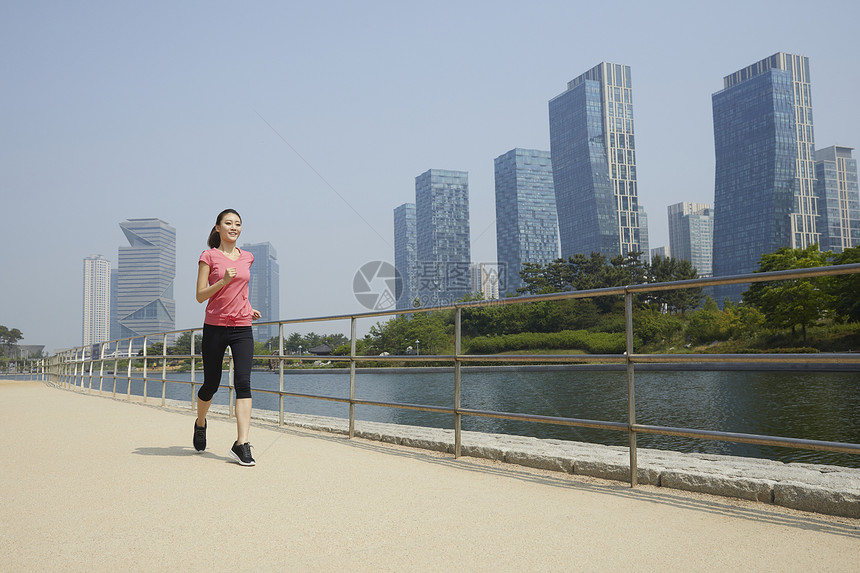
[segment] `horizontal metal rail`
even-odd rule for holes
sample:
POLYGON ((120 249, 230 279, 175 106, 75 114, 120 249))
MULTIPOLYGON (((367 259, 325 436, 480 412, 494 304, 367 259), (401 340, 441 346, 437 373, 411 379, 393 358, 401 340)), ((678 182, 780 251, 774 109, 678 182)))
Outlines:
MULTIPOLYGON (((279 424, 284 425, 284 397, 335 402, 349 404, 349 436, 354 437, 355 406, 403 409, 455 416, 455 456, 460 456, 461 444, 460 418, 467 416, 628 432, 630 440, 630 484, 635 487, 637 480, 636 435, 641 433, 853 454, 860 454, 860 444, 845 443, 643 424, 635 423, 635 365, 662 364, 671 370, 687 364, 734 365, 810 364, 860 365, 860 353, 756 354, 635 354, 632 345, 633 323, 632 301, 633 295, 669 290, 755 282, 804 279, 860 273, 860 263, 845 265, 650 284, 635 285, 527 296, 506 299, 463 302, 442 306, 291 319, 257 323, 261 325, 279 325, 278 354, 253 356, 255 360, 277 362, 279 390, 252 388, 254 392, 279 396, 279 424), (461 313, 463 309, 597 297, 624 296, 627 350, 624 354, 569 354, 481 355, 463 354, 461 350, 461 313), (594 420, 460 408, 461 365, 480 364, 509 364, 626 365, 628 420, 624 422, 594 420), (285 365, 308 360, 322 360, 318 355, 290 354, 284 351, 284 325, 350 320, 350 355, 325 356, 323 360, 349 364, 349 398, 286 391, 284 387, 285 365), (455 353, 448 355, 401 355, 361 356, 356 353, 356 321, 374 318, 450 310, 455 312, 455 353), (452 407, 365 400, 355 397, 357 366, 363 363, 394 363, 449 364, 454 372, 455 386, 452 407)), ((93 381, 98 379, 100 391, 105 380, 111 380, 115 396, 118 379, 127 381, 126 396, 131 399, 131 384, 143 382, 142 395, 146 399, 148 382, 161 383, 161 400, 164 405, 166 383, 185 384, 191 387, 190 408, 195 408, 194 389, 199 386, 197 362, 201 357, 196 350, 195 334, 202 328, 191 328, 101 343, 97 356, 88 346, 62 352, 41 362, 43 376, 68 387, 93 388, 93 381), (184 333, 192 333, 190 354, 167 354, 167 339, 184 333), (167 362, 191 360, 191 381, 167 378, 167 362), (162 342, 161 354, 148 354, 149 341, 162 342), (149 365, 161 360, 160 376, 150 376, 149 365)), ((228 387, 232 416, 232 356, 227 356, 230 372, 228 387)))
POLYGON ((636 432, 671 436, 736 442, 770 446, 854 454, 860 454, 860 444, 777 437, 752 434, 726 432, 722 431, 696 430, 663 426, 634 424, 630 428, 636 432))

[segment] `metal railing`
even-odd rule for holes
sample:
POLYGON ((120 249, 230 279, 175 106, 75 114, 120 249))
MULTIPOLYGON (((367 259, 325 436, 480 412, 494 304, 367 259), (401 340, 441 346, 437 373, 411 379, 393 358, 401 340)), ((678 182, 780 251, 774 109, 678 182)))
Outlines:
POLYGON ((11 359, 4 364, 0 365, 0 378, 10 379, 33 380, 44 380, 47 376, 47 359, 43 358, 28 358, 23 358, 11 359))
MULTIPOLYGON (((278 355, 255 355, 254 359, 276 360, 278 364, 279 386, 277 391, 252 388, 254 392, 276 394, 279 398, 279 425, 284 425, 284 397, 291 397, 330 401, 348 404, 349 438, 355 437, 355 405, 412 410, 454 415, 454 456, 461 457, 462 417, 469 416, 628 432, 631 487, 638 485, 637 434, 652 434, 854 454, 860 454, 860 444, 639 424, 636 419, 635 365, 660 362, 671 366, 679 363, 840 364, 860 365, 860 353, 806 354, 634 354, 633 297, 637 294, 687 288, 853 274, 860 273, 860 263, 815 268, 596 289, 491 300, 464 302, 441 306, 275 321, 261 324, 278 324, 278 355), (627 386, 627 421, 619 422, 461 408, 461 370, 464 364, 476 362, 605 363, 625 365, 627 386), (470 308, 620 295, 624 297, 626 348, 625 354, 509 355, 467 355, 462 353, 462 310, 470 308), (350 355, 326 356, 327 360, 349 362, 349 395, 344 398, 286 391, 284 385, 284 364, 309 357, 284 354, 284 325, 345 320, 350 322, 350 355), (357 364, 365 362, 414 362, 453 363, 454 371, 453 407, 446 407, 366 400, 355 398, 357 364), (433 312, 442 310, 455 310, 454 355, 426 355, 361 356, 356 353, 357 320, 390 316, 433 312)), ((167 383, 190 384, 191 409, 197 407, 195 398, 197 363, 201 358, 195 350, 195 328, 102 343, 96 352, 85 346, 59 353, 48 361, 47 369, 52 380, 64 385, 84 388, 87 379, 91 390, 95 379, 101 392, 106 379, 112 381, 112 394, 116 397, 117 379, 126 380, 127 399, 131 399, 131 382, 143 381, 143 399, 147 400, 147 384, 152 381, 161 383, 161 403, 165 406, 167 383), (167 378, 167 361, 173 359, 191 359, 191 381, 167 378), (168 337, 191 332, 190 354, 167 354, 168 337), (161 361, 160 377, 154 378, 148 375, 148 363, 153 359, 161 361), (147 354, 149 344, 154 338, 162 343, 162 354, 147 354), (105 364, 113 362, 112 374, 105 375, 105 364), (125 363, 125 375, 117 377, 121 361, 125 363), (135 340, 139 342, 140 351, 135 354, 135 340)), ((229 357, 228 403, 230 416, 234 414, 233 361, 229 357)))

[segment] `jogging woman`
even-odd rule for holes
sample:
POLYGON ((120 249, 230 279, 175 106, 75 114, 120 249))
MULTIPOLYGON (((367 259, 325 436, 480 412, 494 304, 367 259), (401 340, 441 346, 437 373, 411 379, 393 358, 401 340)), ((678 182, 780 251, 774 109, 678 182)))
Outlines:
POLYGON ((260 312, 252 308, 249 301, 250 268, 254 260, 253 254, 241 250, 235 245, 241 232, 242 219, 234 209, 226 209, 219 214, 208 240, 209 249, 202 253, 199 260, 196 293, 197 302, 207 301, 202 340, 202 355, 204 367, 204 381, 197 395, 197 417, 194 428, 193 443, 196 450, 201 453, 206 447, 207 414, 213 397, 219 386, 222 373, 222 364, 227 345, 231 348, 234 365, 235 408, 237 425, 237 438, 228 454, 243 466, 255 466, 248 440, 252 405, 250 382, 254 345, 251 323, 260 317, 260 312))

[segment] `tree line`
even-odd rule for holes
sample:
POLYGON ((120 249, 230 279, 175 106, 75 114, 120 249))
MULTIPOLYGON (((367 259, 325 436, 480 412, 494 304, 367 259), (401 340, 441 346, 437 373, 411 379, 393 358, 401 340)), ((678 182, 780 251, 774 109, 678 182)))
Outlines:
MULTIPOLYGON (((637 349, 674 350, 676 346, 710 345, 731 339, 741 344, 770 344, 781 330, 791 332, 787 342, 808 344, 807 329, 814 325, 859 323, 860 319, 860 274, 751 284, 741 302, 723 301, 722 308, 699 287, 637 294, 634 298, 634 344, 637 349), (751 342, 764 334, 770 335, 769 341, 751 342)), ((625 324, 622 295, 553 301, 540 301, 517 305, 492 305, 461 308, 464 351, 482 354, 529 349, 567 348, 596 353, 623 352, 625 324)), ((670 282, 698 278, 698 272, 688 261, 656 256, 650 263, 641 261, 638 253, 608 258, 598 253, 556 259, 548 264, 526 263, 520 274, 524 284, 516 295, 544 294, 641 284, 670 282)), ((388 322, 375 325, 359 346, 361 354, 402 354, 418 340, 429 355, 453 353, 454 310, 399 315, 388 322)), ((761 257, 758 272, 827 266, 860 262, 860 246, 836 255, 813 246, 806 249, 783 248, 761 257)), ((846 344, 856 344, 857 335, 846 344)))

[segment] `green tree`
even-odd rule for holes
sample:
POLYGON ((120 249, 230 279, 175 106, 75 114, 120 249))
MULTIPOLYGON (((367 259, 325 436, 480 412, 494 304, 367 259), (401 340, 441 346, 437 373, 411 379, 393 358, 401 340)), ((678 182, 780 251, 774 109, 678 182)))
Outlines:
MULTIPOLYGON (((807 344, 807 327, 828 314, 833 307, 834 297, 828 291, 828 281, 821 277, 806 279, 796 279, 753 283, 748 290, 743 293, 743 301, 763 312, 767 325, 778 328, 790 328, 794 337, 796 333, 796 326, 801 325, 803 343, 807 344)), ((756 272, 762 272, 830 266, 829 256, 833 253, 819 251, 817 245, 812 245, 804 249, 781 248, 774 253, 762 255, 759 268, 756 272)))
MULTIPOLYGON (((631 253, 625 256, 619 255, 609 259, 597 252, 593 252, 589 255, 577 254, 567 259, 559 258, 545 265, 535 264, 526 264, 520 274, 525 286, 518 289, 518 293, 541 294, 574 290, 578 291, 645 283, 647 278, 647 269, 640 259, 641 253, 631 253)), ((621 298, 614 296, 595 297, 594 302, 602 312, 618 311, 621 298)))
MULTIPOLYGON (((192 331, 186 331, 176 338, 173 345, 168 348, 168 354, 183 355, 187 355, 191 354, 191 343, 192 331)), ((194 338, 194 344, 195 354, 200 355, 202 344, 202 336, 197 334, 194 338)))
MULTIPOLYGON (((698 272, 688 260, 679 260, 672 257, 662 257, 658 255, 654 257, 648 267, 648 283, 659 283, 693 279, 698 278, 698 272)), ((703 296, 701 288, 689 288, 667 291, 658 291, 647 294, 647 300, 655 304, 660 308, 664 307, 670 312, 678 312, 682 313, 697 308, 701 302, 703 296)))
MULTIPOLYGON (((860 322, 860 274, 851 274, 853 275, 831 277, 829 287, 829 291, 834 298, 834 310, 839 318, 854 322, 860 322)), ((839 265, 845 264, 860 263, 860 246, 847 249, 834 257, 834 264, 839 265)))
POLYGON ((3 347, 7 357, 13 357, 13 348, 18 342, 24 338, 22 333, 19 329, 15 328, 10 329, 0 324, 0 343, 3 347))

